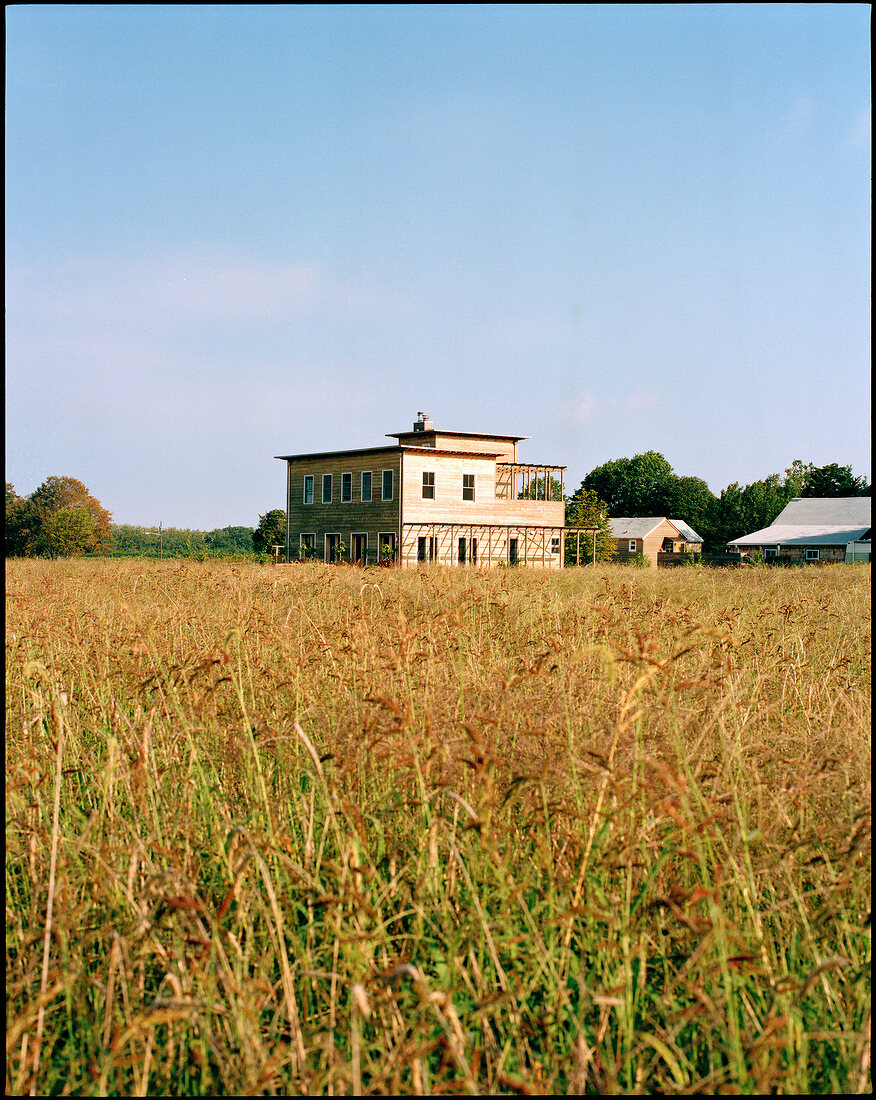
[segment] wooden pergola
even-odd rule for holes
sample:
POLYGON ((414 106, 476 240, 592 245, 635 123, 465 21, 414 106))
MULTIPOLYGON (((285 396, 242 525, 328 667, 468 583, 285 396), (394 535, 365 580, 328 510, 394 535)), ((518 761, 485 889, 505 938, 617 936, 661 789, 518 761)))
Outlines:
POLYGON ((548 567, 558 555, 560 569, 565 565, 565 538, 573 534, 576 539, 575 565, 581 564, 581 535, 593 536, 593 562, 595 558, 597 527, 573 527, 516 523, 503 524, 436 522, 411 522, 402 525, 398 559, 399 565, 423 560, 449 564, 483 564, 489 567, 501 561, 548 567), (419 557, 419 542, 420 538, 430 541, 425 544, 425 559, 419 557), (466 539, 466 550, 463 559, 458 556, 459 541, 466 539), (514 537, 519 540, 515 558, 511 559, 511 541, 514 537), (553 538, 559 541, 559 549, 556 553, 548 546, 553 538), (478 539, 476 552, 472 553, 472 543, 478 539))
POLYGON ((551 495, 552 481, 559 481, 560 491, 557 500, 563 500, 565 466, 512 463, 500 462, 496 463, 496 477, 495 494, 497 499, 518 499, 549 500, 556 499, 551 495))

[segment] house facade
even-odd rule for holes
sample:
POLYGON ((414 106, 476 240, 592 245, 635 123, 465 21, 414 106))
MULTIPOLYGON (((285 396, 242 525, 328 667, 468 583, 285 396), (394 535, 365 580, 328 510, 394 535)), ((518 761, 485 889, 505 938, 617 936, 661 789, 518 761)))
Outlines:
POLYGON ((286 561, 310 558, 321 561, 380 562, 408 566, 430 563, 490 567, 509 563, 559 569, 563 563, 564 531, 563 466, 518 463, 518 445, 525 437, 434 429, 432 422, 421 412, 411 431, 391 434, 392 444, 362 449, 278 456, 287 469, 287 504, 286 561))
POLYGON ((703 540, 691 527, 681 520, 662 517, 609 517, 609 523, 617 545, 613 560, 624 563, 641 554, 648 558, 654 566, 672 564, 686 554, 702 552, 703 540))
POLYGON ((769 527, 734 539, 727 544, 729 549, 740 552, 743 557, 760 551, 766 560, 775 559, 796 563, 839 562, 869 560, 871 497, 846 497, 842 498, 796 498, 789 502, 769 527))

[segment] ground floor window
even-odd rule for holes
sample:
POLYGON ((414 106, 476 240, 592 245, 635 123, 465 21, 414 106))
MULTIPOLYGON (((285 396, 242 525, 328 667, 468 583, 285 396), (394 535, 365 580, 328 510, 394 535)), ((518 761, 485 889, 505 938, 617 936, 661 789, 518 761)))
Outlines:
POLYGON ((805 561, 818 561, 820 557, 820 551, 817 549, 806 549, 805 554, 805 561))
POLYGON ((517 537, 508 539, 508 559, 510 564, 515 565, 519 563, 519 541, 517 537))
POLYGON ((469 562, 474 565, 477 565, 478 541, 476 537, 468 538, 461 536, 458 539, 458 564, 463 565, 469 562))
POLYGON ((776 558, 778 555, 778 549, 774 547, 764 547, 764 558, 776 558))
POLYGON ((316 538, 315 533, 301 533, 299 543, 299 558, 303 560, 312 559, 316 551, 316 538))
POLYGON ((437 560, 438 554, 438 541, 436 537, 432 536, 420 536, 418 539, 418 546, 417 557, 419 562, 433 562, 437 560))
POLYGON ((559 536, 554 536, 551 540, 551 553, 555 555, 560 553, 560 541, 561 541, 559 536))
POLYGON ((636 553, 637 549, 637 540, 628 540, 628 551, 631 553, 636 553))

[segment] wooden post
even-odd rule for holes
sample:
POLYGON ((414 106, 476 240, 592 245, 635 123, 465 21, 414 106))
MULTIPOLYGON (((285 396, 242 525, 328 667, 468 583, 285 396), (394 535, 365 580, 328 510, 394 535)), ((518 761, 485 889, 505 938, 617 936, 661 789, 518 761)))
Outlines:
POLYGON ((593 548, 592 564, 595 568, 596 562, 596 539, 597 533, 594 528, 593 535, 593 540, 592 544, 593 548))
POLYGON ((576 566, 580 566, 580 537, 581 533, 579 528, 576 531, 576 566))

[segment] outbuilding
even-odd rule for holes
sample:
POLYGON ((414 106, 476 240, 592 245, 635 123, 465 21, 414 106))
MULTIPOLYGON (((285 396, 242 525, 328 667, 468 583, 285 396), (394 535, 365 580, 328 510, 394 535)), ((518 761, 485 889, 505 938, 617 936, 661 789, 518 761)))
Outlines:
POLYGON ((740 552, 745 558, 755 552, 761 552, 765 559, 780 559, 796 563, 838 562, 869 560, 871 497, 843 497, 839 498, 796 498, 790 501, 770 526, 732 540, 727 544, 730 550, 740 552))

